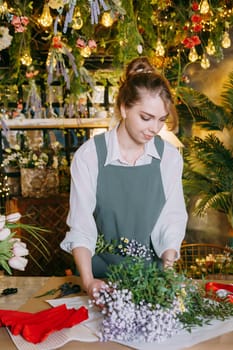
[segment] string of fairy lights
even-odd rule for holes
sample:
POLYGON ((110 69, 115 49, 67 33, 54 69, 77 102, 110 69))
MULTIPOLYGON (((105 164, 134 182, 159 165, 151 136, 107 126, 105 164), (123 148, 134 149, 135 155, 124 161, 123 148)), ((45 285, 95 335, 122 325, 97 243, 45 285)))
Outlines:
MULTIPOLYGON (((152 10, 152 15, 148 19, 152 24, 157 37, 156 44, 149 43, 151 53, 155 56, 155 65, 169 64, 169 59, 165 60, 163 58, 168 58, 170 54, 169 50, 171 46, 177 46, 177 52, 183 51, 187 51, 187 57, 190 62, 194 62, 199 61, 202 68, 207 69, 210 65, 209 56, 222 56, 221 48, 226 49, 231 47, 230 29, 233 23, 233 7, 229 1, 210 1, 206 0, 196 1, 190 1, 190 4, 179 10, 178 1, 169 1, 165 0, 157 1, 155 0, 151 2, 152 10)), ((68 27, 75 31, 82 31, 87 22, 84 23, 84 9, 80 8, 80 3, 75 0, 45 0, 41 13, 36 19, 37 23, 46 31, 51 31, 52 35, 59 35, 57 27, 65 13, 65 21, 62 36, 66 34, 68 27), (53 16, 55 10, 57 15, 53 16)), ((123 7, 124 1, 109 0, 105 2, 102 0, 90 0, 85 2, 89 5, 90 19, 87 25, 92 26, 100 25, 110 29, 115 23, 124 21, 126 16, 129 15, 123 7)), ((23 38, 27 36, 22 35, 22 49, 20 61, 22 65, 29 66, 33 63, 28 43, 23 38)), ((6 16, 10 23, 15 10, 14 8, 9 8, 6 1, 0 1, 0 17, 6 16)), ((80 48, 80 54, 85 58, 90 57, 94 51, 87 45, 80 48)), ((142 41, 141 45, 137 45, 138 53, 147 54, 146 40, 142 41)), ((140 27, 141 19, 140 8, 138 8, 133 19, 137 24, 140 27)), ((21 20, 21 24, 25 28, 30 25, 30 21, 23 23, 23 18, 26 22, 26 18, 22 13, 21 20)), ((147 35, 145 28, 138 28, 143 38, 147 35)), ((134 42, 127 41, 121 45, 132 45, 134 42)), ((101 51, 108 45, 102 41, 101 51)), ((61 36, 61 42, 64 40, 61 36)))
MULTIPOLYGON (((159 0, 134 2, 127 0, 45 0, 40 8, 41 12, 33 13, 37 6, 36 1, 23 0, 17 8, 18 1, 8 1, 0 0, 0 52, 15 45, 14 39, 18 40, 19 45, 12 55, 12 61, 18 56, 20 64, 27 70, 26 78, 30 80, 31 86, 36 92, 35 77, 39 78, 41 71, 31 68, 34 64, 30 46, 31 42, 30 29, 32 25, 47 35, 48 48, 46 63, 49 89, 54 76, 61 75, 64 79, 65 88, 72 91, 71 84, 71 78, 75 79, 82 74, 78 70, 86 59, 99 52, 103 55, 108 55, 110 51, 109 47, 112 43, 120 48, 120 55, 118 61, 122 64, 124 59, 128 59, 128 53, 136 55, 148 55, 155 66, 159 69, 163 70, 172 68, 182 53, 187 60, 184 64, 199 62, 201 68, 208 69, 211 65, 211 57, 219 61, 224 58, 224 51, 232 47, 231 30, 233 23, 233 6, 232 1, 198 0, 183 1, 159 0), (104 36, 100 38, 98 33, 117 33, 117 39, 113 38, 107 41, 104 36), (132 30, 134 34, 132 37, 127 37, 128 33, 124 32, 130 25, 135 25, 132 30), (87 32, 92 34, 88 37, 84 36, 87 32), (129 51, 130 45, 135 51, 129 51)), ((1 167, 0 196, 4 200, 8 196, 9 188, 7 182, 7 177, 1 167)), ((16 71, 20 75, 20 68, 16 71)), ((112 55, 116 56, 114 49, 112 55)))
POLYGON ((4 214, 5 212, 5 206, 6 202, 9 197, 10 193, 10 188, 8 182, 8 178, 5 172, 5 170, 3 164, 1 164, 0 167, 0 214, 4 214))

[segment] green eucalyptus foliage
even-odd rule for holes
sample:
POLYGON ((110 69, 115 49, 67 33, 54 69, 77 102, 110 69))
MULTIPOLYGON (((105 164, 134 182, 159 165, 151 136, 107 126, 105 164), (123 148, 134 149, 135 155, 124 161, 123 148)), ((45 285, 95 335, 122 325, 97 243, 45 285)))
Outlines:
POLYGON ((178 318, 186 329, 190 331, 195 326, 202 326, 210 323, 212 319, 224 320, 233 316, 233 304, 225 301, 217 302, 212 299, 214 297, 211 293, 207 295, 205 291, 205 280, 197 282, 184 276, 183 274, 177 272, 173 269, 160 269, 155 262, 147 264, 143 259, 128 257, 124 262, 118 265, 111 266, 108 280, 116 284, 118 290, 128 290, 132 292, 133 296, 133 300, 135 304, 145 303, 149 304, 152 309, 159 304, 163 308, 170 308, 174 299, 178 298, 180 305, 180 313, 178 313, 178 318))

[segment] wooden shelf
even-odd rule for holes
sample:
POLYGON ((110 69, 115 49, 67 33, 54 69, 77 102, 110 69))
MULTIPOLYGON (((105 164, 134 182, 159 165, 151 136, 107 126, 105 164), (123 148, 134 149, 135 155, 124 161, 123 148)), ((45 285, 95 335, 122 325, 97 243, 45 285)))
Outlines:
MULTIPOLYGON (((5 123, 10 130, 43 129, 66 129, 87 128, 108 128, 110 123, 110 118, 63 118, 31 119, 22 119, 18 119, 10 120, 5 120, 5 123)), ((2 128, 1 122, 0 124, 0 128, 2 128)))

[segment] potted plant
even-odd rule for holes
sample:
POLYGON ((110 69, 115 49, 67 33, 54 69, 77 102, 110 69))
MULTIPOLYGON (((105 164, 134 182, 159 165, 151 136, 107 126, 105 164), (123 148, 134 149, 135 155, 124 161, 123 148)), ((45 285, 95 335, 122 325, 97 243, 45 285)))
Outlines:
POLYGON ((185 195, 188 205, 190 200, 194 201, 193 215, 204 216, 210 208, 225 214, 233 231, 233 146, 232 142, 233 124, 233 73, 231 73, 223 88, 221 96, 222 102, 221 106, 215 104, 203 94, 189 88, 182 87, 179 91, 182 101, 194 118, 195 123, 199 125, 201 131, 206 131, 205 136, 193 136, 188 140, 185 141, 187 146, 184 150, 184 175, 183 182, 185 195))

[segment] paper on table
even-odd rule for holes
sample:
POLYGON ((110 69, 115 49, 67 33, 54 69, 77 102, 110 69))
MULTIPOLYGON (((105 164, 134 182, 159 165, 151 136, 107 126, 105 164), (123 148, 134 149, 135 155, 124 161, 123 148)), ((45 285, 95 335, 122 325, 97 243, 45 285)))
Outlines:
POLYGON ((211 325, 207 325, 200 327, 193 328, 191 333, 184 330, 179 333, 171 338, 159 343, 135 343, 131 342, 129 343, 125 342, 121 342, 121 344, 125 345, 138 350, 184 350, 195 345, 205 341, 219 336, 229 332, 233 331, 233 318, 223 321, 213 320, 211 325))
POLYGON ((85 306, 88 310, 89 316, 88 320, 83 322, 80 324, 70 328, 66 328, 55 332, 49 335, 47 339, 41 343, 35 344, 26 341, 21 335, 15 336, 8 330, 11 337, 18 350, 53 350, 59 348, 69 342, 73 340, 85 342, 94 342, 99 340, 95 333, 91 329, 97 329, 97 325, 101 322, 102 316, 100 312, 96 310, 89 307, 88 302, 88 297, 82 296, 84 297, 63 298, 59 299, 47 300, 48 303, 52 306, 56 306, 66 304, 67 308, 73 308, 73 307, 77 309, 81 306, 85 306), (90 324, 88 328, 84 323, 88 321, 90 324), (92 323, 96 325, 94 327, 92 323))
MULTIPOLYGON (((53 306, 57 306, 65 303, 68 308, 84 306, 88 308, 89 314, 89 319, 85 321, 81 324, 68 329, 64 329, 61 331, 51 334, 43 343, 34 345, 25 341, 21 336, 11 336, 18 350, 52 350, 60 347, 69 341, 74 340, 84 341, 85 342, 98 341, 96 334, 102 320, 102 316, 98 309, 90 308, 88 304, 88 297, 84 296, 82 297, 65 298, 59 299, 47 300, 48 303, 53 306)), ((138 350, 184 350, 198 343, 211 339, 228 332, 233 331, 233 317, 225 321, 221 321, 213 320, 211 324, 206 326, 193 328, 191 333, 184 330, 171 338, 159 343, 158 342, 150 343, 142 343, 126 342, 116 341, 122 344, 138 350)))
POLYGON ((52 350, 57 349, 61 347, 67 343, 73 340, 81 341, 86 342, 94 342, 99 340, 86 326, 80 324, 75 326, 71 328, 66 328, 59 331, 53 333, 48 336, 48 338, 41 343, 35 344, 28 342, 20 335, 16 336, 12 335, 8 329, 8 331, 14 343, 18 350, 52 350))
MULTIPOLYGON (((116 341, 121 344, 126 345, 132 348, 139 350, 183 350, 194 345, 207 340, 218 336, 228 332, 233 331, 233 318, 223 321, 213 320, 210 325, 207 325, 203 327, 197 327, 193 328, 191 333, 185 330, 176 335, 171 338, 159 343, 158 342, 150 343, 140 343, 126 342, 116 341)), ((88 308, 89 314, 90 315, 89 319, 83 322, 92 332, 92 334, 97 332, 99 326, 102 318, 100 312, 96 309, 90 308, 88 304, 88 297, 84 296, 84 297, 67 298, 65 301, 67 307, 79 307, 83 305, 88 308)), ((63 299, 64 303, 64 298, 62 299, 56 299, 47 301, 53 306, 58 306, 63 299)))

